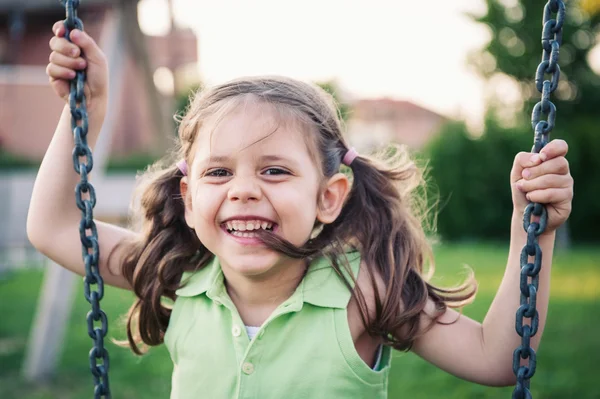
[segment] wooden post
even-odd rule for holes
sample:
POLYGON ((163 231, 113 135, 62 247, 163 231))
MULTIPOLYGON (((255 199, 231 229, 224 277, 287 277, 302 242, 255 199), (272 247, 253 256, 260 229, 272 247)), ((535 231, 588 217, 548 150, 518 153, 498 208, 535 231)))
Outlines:
POLYGON ((74 283, 76 275, 68 270, 49 260, 41 294, 39 298, 36 318, 32 329, 31 329, 23 371, 25 378, 30 381, 44 380, 53 375, 58 364, 57 359, 59 359, 66 330, 71 312, 74 283))

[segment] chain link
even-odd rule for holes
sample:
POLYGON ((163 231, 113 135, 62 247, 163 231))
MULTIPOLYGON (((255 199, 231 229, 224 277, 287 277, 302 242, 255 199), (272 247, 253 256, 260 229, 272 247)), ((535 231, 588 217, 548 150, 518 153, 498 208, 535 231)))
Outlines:
MULTIPOLYGON (((111 399, 108 374, 109 368, 109 355, 107 350, 104 346, 104 340, 108 331, 108 323, 106 314, 101 310, 100 302, 104 295, 103 279, 100 275, 98 266, 99 256, 99 250, 97 229, 93 217, 93 209, 96 203, 96 197, 94 188, 88 180, 88 176, 93 167, 93 156, 87 142, 88 124, 88 119, 84 89, 86 77, 85 71, 77 71, 76 76, 70 83, 69 103, 71 114, 71 124, 74 140, 74 148, 72 154, 73 165, 76 173, 80 174, 80 180, 75 189, 75 196, 77 207, 81 210, 82 216, 79 227, 80 237, 82 245, 82 256, 84 261, 86 274, 84 278, 84 296, 91 306, 91 310, 86 315, 88 334, 93 341, 93 346, 89 353, 89 363, 94 382, 94 398, 111 399), (95 327, 95 321, 100 324, 95 327), (98 290, 93 289, 95 284, 98 290)), ((66 13, 65 26, 66 30, 65 37, 70 41, 70 32, 74 29, 83 30, 83 23, 77 16, 77 10, 80 0, 61 0, 61 4, 65 7, 66 13)))
MULTIPOLYGON (((539 314, 536 308, 536 303, 540 272, 542 263, 542 252, 537 239, 546 229, 548 215, 545 207, 538 203, 529 203, 525 209, 523 227, 527 234, 527 242, 522 250, 520 260, 521 271, 520 282, 520 306, 516 313, 516 331, 521 338, 521 344, 513 353, 513 371, 517 379, 515 388, 512 395, 512 399, 531 399, 530 380, 536 372, 536 353, 530 345, 531 338, 537 333, 539 325, 539 314), (521 360, 528 360, 527 364, 521 365, 521 360), (529 324, 525 324, 525 319, 529 319, 529 324), (532 262, 528 261, 533 258, 532 262)), ((550 100, 550 95, 557 89, 560 76, 560 68, 558 64, 559 51, 562 40, 562 30, 565 14, 565 6, 562 0, 549 0, 544 8, 542 39, 542 45, 543 49, 542 60, 537 69, 535 79, 536 88, 541 94, 541 100, 534 107, 532 113, 532 125, 534 132, 534 144, 531 152, 538 153, 549 141, 549 134, 554 129, 556 114, 556 107, 550 100), (545 79, 545 75, 551 75, 551 79, 545 79), (546 120, 541 119, 542 114, 546 116, 546 120), (556 19, 551 18, 556 13, 556 19)))

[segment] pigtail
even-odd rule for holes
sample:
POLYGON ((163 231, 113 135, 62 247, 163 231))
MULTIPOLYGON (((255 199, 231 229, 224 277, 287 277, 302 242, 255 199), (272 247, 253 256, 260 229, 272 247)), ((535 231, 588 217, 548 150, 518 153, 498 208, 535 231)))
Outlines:
MULTIPOLYGON (((434 271, 433 255, 423 225, 427 214, 426 199, 421 196, 425 190, 418 191, 425 183, 421 170, 410 158, 407 151, 399 146, 393 146, 374 159, 362 156, 356 157, 350 165, 353 180, 351 192, 339 216, 333 223, 322 226, 319 234, 301 247, 297 247, 280 237, 264 231, 258 233, 269 247, 293 258, 305 258, 309 260, 318 256, 325 256, 331 259, 332 266, 347 287, 353 291, 358 303, 362 320, 370 335, 381 337, 384 343, 400 350, 409 350, 416 338, 433 326, 448 307, 459 307, 473 300, 477 287, 472 273, 462 285, 452 288, 438 288, 426 280, 434 271), (368 267, 375 300, 375 314, 369 314, 366 301, 344 255, 349 245, 358 249, 361 253, 363 263, 368 267), (425 314, 425 308, 429 298, 435 303, 435 314, 425 314), (430 322, 425 329, 421 329, 421 318, 425 315, 430 322), (347 273, 342 273, 342 268, 346 269, 347 273)), ((339 168, 346 149, 328 145, 323 167, 326 175, 330 176, 339 168)))
POLYGON ((143 354, 144 348, 138 347, 141 343, 152 346, 162 343, 171 313, 171 307, 164 303, 163 298, 175 300, 175 291, 179 286, 182 274, 186 270, 197 268, 205 264, 211 255, 201 244, 194 231, 187 226, 184 217, 184 203, 180 193, 181 173, 174 165, 162 170, 157 164, 155 170, 146 172, 139 188, 140 194, 138 206, 133 209, 139 209, 138 217, 141 222, 141 236, 136 241, 125 244, 129 246, 123 265, 123 274, 138 298, 128 311, 127 326, 127 343, 135 354, 143 354))
POLYGON ((425 184, 421 169, 412 161, 404 148, 395 145, 379 156, 387 157, 384 162, 359 156, 351 164, 353 184, 348 200, 336 222, 329 227, 331 236, 343 236, 345 232, 351 232, 353 237, 344 237, 345 241, 355 239, 358 243, 364 264, 373 269, 370 274, 376 301, 376 315, 369 315, 364 298, 359 289, 355 290, 362 318, 370 334, 382 337, 385 343, 399 350, 408 350, 419 333, 420 320, 429 297, 436 304, 436 314, 430 317, 433 324, 444 312, 447 307, 458 307, 473 299, 476 291, 476 284, 472 275, 460 286, 448 289, 440 289, 428 283, 424 276, 424 266, 429 264, 429 273, 433 272, 434 267, 433 258, 423 226, 424 218, 427 213, 423 201, 418 195, 418 188, 425 184), (386 284, 383 290, 376 280, 378 274, 386 284))

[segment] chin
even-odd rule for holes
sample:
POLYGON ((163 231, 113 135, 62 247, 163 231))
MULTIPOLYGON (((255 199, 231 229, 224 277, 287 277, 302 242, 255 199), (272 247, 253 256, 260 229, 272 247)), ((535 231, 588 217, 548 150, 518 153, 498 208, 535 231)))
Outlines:
POLYGON ((258 253, 236 254, 228 254, 224 256, 218 256, 223 268, 223 266, 241 275, 252 277, 268 274, 275 269, 282 262, 282 255, 274 251, 266 249, 264 249, 258 253))

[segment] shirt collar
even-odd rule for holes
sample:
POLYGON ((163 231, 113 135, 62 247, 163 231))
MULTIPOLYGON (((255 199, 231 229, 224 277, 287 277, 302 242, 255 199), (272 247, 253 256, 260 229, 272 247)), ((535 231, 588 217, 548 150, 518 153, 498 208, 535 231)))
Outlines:
MULTIPOLYGON (((330 258, 321 257, 311 262, 305 276, 292 296, 286 302, 293 302, 301 307, 302 303, 308 303, 314 306, 345 309, 351 296, 351 292, 332 266, 330 258)), ((198 296, 205 293, 209 298, 214 299, 225 292, 224 277, 218 260, 215 256, 211 261, 198 271, 184 273, 182 277, 182 287, 176 291, 176 295, 186 297, 198 296)), ((346 257, 355 278, 357 277, 360 263, 360 254, 356 252, 348 252, 346 257)), ((344 258, 338 262, 345 277, 352 281, 344 266, 344 258)))
POLYGON ((224 285, 223 275, 217 257, 212 257, 214 258, 198 271, 184 272, 181 279, 181 287, 175 292, 177 296, 191 297, 203 294, 212 288, 216 288, 224 285))

